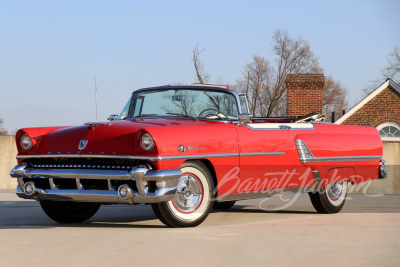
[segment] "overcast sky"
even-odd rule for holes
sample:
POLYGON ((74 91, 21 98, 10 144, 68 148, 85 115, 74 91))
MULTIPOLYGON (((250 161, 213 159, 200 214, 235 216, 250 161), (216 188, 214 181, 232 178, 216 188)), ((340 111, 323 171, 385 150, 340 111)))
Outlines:
POLYGON ((98 81, 98 120, 105 120, 109 115, 121 112, 133 89, 175 83, 190 84, 196 80, 191 60, 191 51, 196 44, 205 49, 201 56, 205 69, 210 74, 212 83, 233 83, 242 76, 243 69, 256 53, 274 61, 272 50, 272 34, 277 29, 287 30, 292 39, 301 37, 309 42, 312 50, 319 58, 326 75, 331 75, 349 89, 350 105, 360 98, 362 89, 372 80, 379 78, 381 69, 386 66, 387 57, 395 45, 400 46, 400 1, 303 1, 215 1, 83 1, 17 1, 0 0, 0 118, 4 119, 6 128, 11 132, 17 128, 39 126, 74 125, 95 120, 94 95, 94 76, 98 81))

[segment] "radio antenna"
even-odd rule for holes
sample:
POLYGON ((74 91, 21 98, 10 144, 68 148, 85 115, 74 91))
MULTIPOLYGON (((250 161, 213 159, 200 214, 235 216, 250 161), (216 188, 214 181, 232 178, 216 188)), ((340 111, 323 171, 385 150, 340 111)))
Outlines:
POLYGON ((97 115, 97 80, 95 75, 95 120, 97 121, 98 116, 97 115))

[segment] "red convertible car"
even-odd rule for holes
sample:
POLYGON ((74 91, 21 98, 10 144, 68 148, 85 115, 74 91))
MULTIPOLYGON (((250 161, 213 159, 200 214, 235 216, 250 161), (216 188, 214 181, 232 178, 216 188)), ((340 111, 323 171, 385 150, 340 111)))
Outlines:
POLYGON ((52 219, 61 223, 76 223, 85 221, 94 215, 102 204, 151 204, 156 216, 166 225, 172 227, 196 226, 205 220, 212 209, 230 208, 239 200, 276 195, 288 192, 301 192, 308 193, 316 210, 321 213, 335 213, 340 211, 345 202, 348 182, 354 184, 386 177, 386 170, 382 158, 382 143, 376 128, 338 125, 310 120, 319 116, 276 118, 253 118, 249 113, 246 95, 218 86, 194 85, 190 86, 164 86, 135 90, 120 115, 111 115, 108 122, 93 122, 73 127, 27 128, 19 130, 16 135, 18 165, 11 170, 10 175, 18 180, 17 195, 22 198, 38 200, 45 213, 52 219))

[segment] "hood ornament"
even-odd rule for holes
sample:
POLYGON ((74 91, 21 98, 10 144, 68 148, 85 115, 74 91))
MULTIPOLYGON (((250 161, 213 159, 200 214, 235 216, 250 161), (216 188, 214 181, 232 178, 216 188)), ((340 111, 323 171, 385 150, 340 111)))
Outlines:
POLYGON ((89 129, 93 129, 97 127, 103 127, 112 125, 112 123, 108 123, 96 122, 88 122, 83 125, 89 126, 88 127, 89 129))
POLYGON ((88 140, 81 140, 79 143, 78 148, 79 150, 83 150, 86 146, 88 142, 88 140))

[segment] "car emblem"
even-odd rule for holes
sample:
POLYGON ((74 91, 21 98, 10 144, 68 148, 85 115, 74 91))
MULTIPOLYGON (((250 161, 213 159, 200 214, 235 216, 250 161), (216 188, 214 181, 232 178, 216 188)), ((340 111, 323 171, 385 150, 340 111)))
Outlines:
POLYGON ((78 147, 79 150, 83 150, 86 146, 88 142, 88 140, 81 140, 78 147))
POLYGON ((179 148, 178 148, 181 153, 185 152, 185 146, 184 145, 180 145, 179 148))

